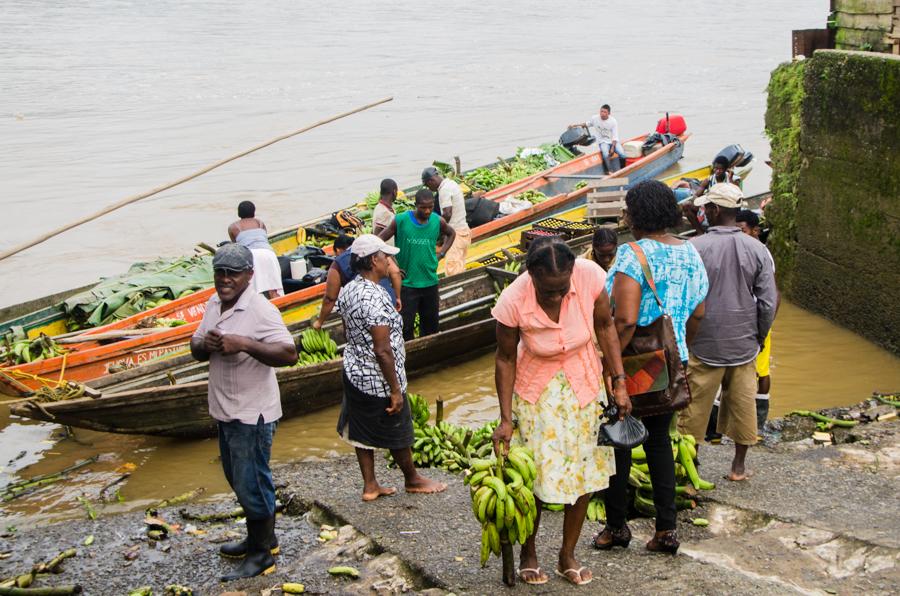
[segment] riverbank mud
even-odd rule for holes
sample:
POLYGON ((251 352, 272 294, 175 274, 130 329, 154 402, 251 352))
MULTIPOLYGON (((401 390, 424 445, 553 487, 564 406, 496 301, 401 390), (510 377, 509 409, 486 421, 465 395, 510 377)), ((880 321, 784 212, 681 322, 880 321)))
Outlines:
MULTIPOLYGON (((243 536, 242 520, 205 521, 184 518, 231 511, 236 505, 229 500, 182 504, 158 510, 158 518, 178 526, 163 540, 151 540, 143 513, 124 513, 18 531, 8 527, 0 540, 0 578, 22 574, 70 547, 78 553, 61 565, 61 573, 37 577, 34 587, 79 583, 87 594, 124 594, 140 586, 152 586, 155 595, 173 583, 191 587, 195 594, 279 594, 283 582, 303 582, 308 593, 349 594, 441 593, 478 594, 503 590, 499 559, 492 558, 485 569, 478 567, 479 528, 471 512, 468 491, 460 476, 431 469, 428 474, 448 483, 448 491, 435 495, 413 495, 402 492, 402 476, 395 470, 379 468, 379 476, 387 485, 401 488, 397 495, 362 504, 356 461, 346 456, 321 461, 278 466, 275 471, 284 508, 276 524, 281 546, 277 571, 269 576, 220 585, 218 576, 236 564, 217 555, 219 543, 243 536), (331 577, 328 568, 346 564, 361 571, 358 580, 331 577)), ((629 548, 600 553, 590 548, 590 539, 599 526, 586 522, 576 553, 593 572, 597 590, 627 594, 672 592, 761 594, 892 593, 900 592, 900 521, 896 507, 900 484, 900 422, 895 417, 830 433, 835 439, 831 445, 812 440, 807 418, 789 417, 769 425, 793 441, 774 441, 751 450, 748 461, 755 475, 747 482, 731 483, 722 478, 728 469, 733 448, 728 444, 700 447, 701 474, 718 485, 693 510, 680 512, 678 531, 683 546, 676 557, 651 554, 642 547, 653 531, 652 519, 631 520, 634 537, 629 548), (693 518, 707 518, 709 527, 695 527, 693 518)), ((545 586, 516 586, 511 593, 568 594, 573 587, 551 573, 561 538, 562 513, 544 512, 538 539, 540 563, 552 578, 545 586)), ((846 411, 852 416, 878 407, 874 403, 846 411)))

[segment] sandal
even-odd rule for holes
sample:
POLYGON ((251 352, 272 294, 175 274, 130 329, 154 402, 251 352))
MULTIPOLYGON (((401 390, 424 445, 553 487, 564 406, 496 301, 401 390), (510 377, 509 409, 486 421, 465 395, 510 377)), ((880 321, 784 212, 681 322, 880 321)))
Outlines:
POLYGON ((616 546, 620 546, 624 548, 628 548, 632 535, 626 523, 621 529, 614 529, 608 526, 604 527, 602 531, 595 535, 592 541, 593 548, 600 550, 609 550, 616 546))
POLYGON ((539 585, 546 584, 550 578, 541 571, 540 567, 536 568, 522 568, 517 570, 517 575, 520 580, 526 584, 531 585, 539 585), (523 575, 527 573, 533 574, 530 580, 523 575))
POLYGON ((556 575, 564 578, 574 585, 586 585, 592 582, 593 577, 586 580, 582 579, 581 573, 587 568, 583 566, 579 568, 571 568, 561 571, 557 568, 555 571, 556 575), (573 579, 570 574, 574 574, 577 579, 573 579))
POLYGON ((676 530, 670 530, 655 536, 646 544, 646 549, 653 552, 665 552, 673 555, 677 554, 680 543, 677 538, 677 534, 676 530))

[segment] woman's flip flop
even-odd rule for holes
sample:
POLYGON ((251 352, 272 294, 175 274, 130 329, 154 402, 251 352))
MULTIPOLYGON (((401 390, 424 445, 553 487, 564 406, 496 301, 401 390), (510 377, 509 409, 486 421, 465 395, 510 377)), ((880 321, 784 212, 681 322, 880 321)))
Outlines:
POLYGON ((592 577, 586 580, 582 579, 581 573, 587 568, 581 567, 577 569, 572 568, 561 571, 559 569, 555 569, 555 573, 561 577, 562 577, 574 585, 587 585, 594 579, 592 577), (570 574, 574 574, 577 580, 572 578, 570 574))
POLYGON ((529 585, 539 585, 546 584, 549 579, 546 574, 542 573, 540 567, 535 568, 523 568, 518 570, 517 574, 520 580, 529 585), (527 573, 533 574, 530 580, 523 575, 527 573))

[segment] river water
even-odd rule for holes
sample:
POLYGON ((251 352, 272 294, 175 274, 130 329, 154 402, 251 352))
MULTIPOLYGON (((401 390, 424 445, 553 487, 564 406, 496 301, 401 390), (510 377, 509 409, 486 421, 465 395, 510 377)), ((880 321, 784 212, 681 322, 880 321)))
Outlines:
MULTIPOLYGON (((664 110, 684 114, 693 133, 681 165, 686 168, 705 164, 722 146, 739 141, 759 158, 745 190, 758 193, 769 186, 763 119, 768 72, 790 56, 790 30, 822 26, 829 6, 825 0, 786 2, 766 0, 722 8, 712 2, 618 2, 603 8, 592 2, 547 3, 530 0, 503 4, 349 1, 340 3, 207 1, 203 3, 107 1, 82 2, 6 0, 0 15, 0 203, 4 211, 0 248, 6 248, 128 195, 144 191, 232 153, 337 112, 393 94, 394 102, 282 143, 163 194, 72 231, 0 263, 0 307, 79 285, 122 270, 138 259, 189 252, 197 241, 220 241, 239 201, 250 198, 272 230, 356 201, 386 176, 413 185, 423 165, 461 155, 464 168, 488 162, 519 147, 553 140, 572 122, 583 120, 608 101, 626 138, 650 130, 664 110)), ((124 500, 102 506, 104 512, 137 507, 199 487, 214 495, 226 491, 214 440, 188 442, 77 431, 74 439, 61 440, 58 426, 9 419, 5 407, 0 416, 0 486, 12 477, 54 472, 82 458, 101 455, 88 472, 7 505, 2 522, 16 524, 82 514, 75 499, 81 492, 93 499, 132 462, 137 468, 118 487, 124 500)), ((900 388, 900 360, 820 318, 783 303, 774 334, 772 413, 852 403, 874 391, 900 388)), ((449 420, 473 425, 496 417, 492 355, 414 381, 411 388, 433 401, 442 396, 449 420)), ((272 456, 278 463, 348 451, 334 436, 335 408, 281 424, 272 456)))
POLYGON ((769 71, 790 57, 790 30, 823 26, 828 10, 827 0, 761 0, 722 7, 711 2, 565 2, 449 3, 428 1, 339 2, 206 0, 201 2, 115 0, 63 1, 4 0, 0 16, 0 203, 4 212, 0 249, 11 247, 127 196, 154 188, 225 156, 336 113, 391 95, 393 102, 278 144, 167 192, 76 229, 0 263, 0 307, 78 286, 123 270, 135 260, 188 253, 198 241, 221 241, 240 200, 252 199, 271 230, 355 202, 388 176, 404 185, 415 183, 424 165, 461 155, 464 167, 490 162, 523 146, 555 140, 569 123, 584 121, 604 103, 611 104, 624 138, 649 131, 665 111, 684 114, 694 135, 685 150, 685 167, 707 164, 721 147, 739 141, 760 158, 746 188, 751 193, 768 187, 767 143, 762 130, 769 71))

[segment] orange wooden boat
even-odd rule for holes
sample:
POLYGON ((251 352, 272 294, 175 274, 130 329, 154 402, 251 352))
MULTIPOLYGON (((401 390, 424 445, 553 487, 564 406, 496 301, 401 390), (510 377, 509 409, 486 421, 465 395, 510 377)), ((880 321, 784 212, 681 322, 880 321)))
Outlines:
MULTIPOLYGON (((71 345, 69 354, 0 370, 0 391, 12 395, 21 395, 49 383, 57 383, 63 379, 83 382, 108 374, 111 368, 115 370, 137 366, 168 354, 184 350, 205 311, 205 305, 215 289, 209 288, 122 320, 86 331, 82 336, 86 341, 71 345), (189 323, 177 327, 161 328, 156 332, 107 343, 91 338, 109 331, 135 329, 140 322, 150 317, 181 318, 189 323)), ((572 160, 486 193, 484 197, 497 201, 531 190, 540 190, 550 198, 529 208, 472 229, 473 241, 478 241, 556 214, 584 202, 590 186, 567 192, 575 184, 568 176, 599 176, 605 171, 599 153, 594 152, 580 156, 572 160)), ((608 176, 612 178, 629 178, 630 184, 660 175, 680 159, 683 151, 683 142, 690 136, 687 132, 676 142, 667 145, 608 176)), ((324 283, 277 298, 272 301, 283 314, 324 295, 324 283)))

